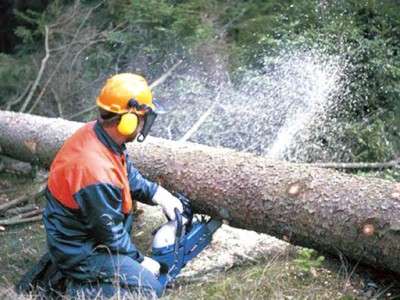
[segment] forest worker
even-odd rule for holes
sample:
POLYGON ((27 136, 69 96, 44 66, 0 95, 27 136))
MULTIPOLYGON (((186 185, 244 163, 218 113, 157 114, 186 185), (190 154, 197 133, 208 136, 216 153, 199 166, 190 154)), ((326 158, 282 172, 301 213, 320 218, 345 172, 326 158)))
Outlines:
POLYGON ((99 292, 108 298, 116 292, 115 283, 118 283, 123 292, 134 291, 142 294, 155 293, 159 296, 164 292, 157 278, 160 267, 159 263, 141 254, 132 242, 130 235, 132 224, 132 208, 135 200, 152 205, 159 204, 170 219, 175 220, 174 208, 183 210, 181 202, 161 186, 144 178, 134 166, 127 155, 125 143, 136 140, 143 141, 149 132, 157 113, 157 107, 152 98, 151 90, 143 77, 128 73, 114 75, 108 80, 97 98, 99 113, 97 121, 87 123, 66 141, 51 164, 46 194, 47 204, 44 214, 44 221, 50 255, 52 260, 67 279, 67 291, 72 297, 82 293, 87 297, 95 296, 99 292))

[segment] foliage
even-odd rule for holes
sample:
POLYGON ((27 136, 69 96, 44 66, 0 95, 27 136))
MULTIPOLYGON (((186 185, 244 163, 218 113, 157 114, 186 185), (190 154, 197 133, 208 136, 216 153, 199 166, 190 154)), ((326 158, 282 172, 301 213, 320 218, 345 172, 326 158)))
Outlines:
MULTIPOLYGON (((241 85, 243 72, 249 69, 257 70, 267 63, 274 67, 274 58, 291 49, 322 49, 325 53, 342 57, 346 62, 345 93, 336 100, 340 103, 340 109, 332 111, 330 117, 336 124, 328 124, 315 135, 310 143, 318 144, 322 139, 321 148, 325 147, 331 158, 358 161, 376 161, 392 159, 400 154, 400 58, 400 11, 395 0, 342 1, 292 0, 283 2, 277 0, 227 1, 211 0, 207 1, 195 0, 182 1, 172 0, 149 1, 129 0, 99 1, 95 0, 65 1, 56 0, 42 12, 28 10, 15 13, 22 25, 13 29, 21 41, 14 54, 0 56, 0 99, 18 98, 28 83, 34 80, 43 57, 44 25, 50 25, 50 40, 51 56, 35 96, 43 91, 43 99, 35 112, 50 115, 60 114, 60 104, 57 110, 53 100, 56 94, 66 115, 75 113, 76 107, 86 107, 95 96, 102 81, 108 74, 119 71, 133 71, 144 74, 152 81, 180 58, 185 58, 189 65, 195 66, 215 63, 209 55, 219 51, 226 61, 231 77, 237 85, 241 85), (333 143, 351 151, 339 154, 333 143)), ((312 156, 314 147, 310 147, 310 160, 321 158, 316 153, 312 156)), ((209 140, 209 134, 204 132, 199 141, 209 140)), ((176 126, 171 131, 177 132, 188 126, 176 126)), ((8 100, 3 100, 0 105, 4 105, 8 100)), ((237 145, 231 141, 227 145, 237 145)))
POLYGON ((315 250, 306 248, 301 248, 303 249, 298 250, 298 256, 294 261, 294 262, 301 271, 308 273, 310 272, 312 268, 317 268, 321 267, 322 264, 325 259, 323 256, 318 256, 318 254, 315 250))
POLYGON ((286 49, 305 45, 322 47, 329 53, 341 55, 348 60, 348 82, 347 87, 349 91, 339 114, 331 117, 339 117, 343 124, 352 124, 350 142, 353 160, 366 161, 384 160, 400 154, 399 138, 400 118, 400 58, 400 13, 394 1, 339 1, 329 2, 302 0, 282 3, 278 1, 254 1, 246 6, 246 13, 229 32, 235 46, 232 55, 235 66, 246 64, 257 68, 265 55, 274 56, 286 49))
POLYGON ((21 92, 21 83, 27 85, 30 78, 31 78, 33 71, 29 64, 29 61, 26 59, 17 59, 10 55, 0 53, 0 88, 1 94, 0 101, 0 105, 6 105, 13 102, 20 96, 21 92))
POLYGON ((371 177, 380 178, 391 181, 396 182, 400 182, 400 168, 392 168, 394 169, 389 169, 372 172, 359 171, 358 170, 357 175, 367 177, 371 177))

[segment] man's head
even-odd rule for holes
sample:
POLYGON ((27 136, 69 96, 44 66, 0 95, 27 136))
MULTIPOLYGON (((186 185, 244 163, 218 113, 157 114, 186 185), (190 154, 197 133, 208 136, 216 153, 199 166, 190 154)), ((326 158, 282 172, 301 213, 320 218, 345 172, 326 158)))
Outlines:
POLYGON ((98 120, 100 123, 107 131, 112 132, 114 137, 118 137, 118 141, 125 143, 128 142, 134 141, 142 130, 144 122, 143 116, 136 116, 138 123, 135 129, 132 133, 128 134, 122 134, 118 128, 121 122, 122 115, 114 113, 112 113, 101 108, 99 108, 99 115, 98 120))
POLYGON ((137 137, 140 142, 144 140, 148 133, 156 117, 155 106, 153 102, 151 90, 144 78, 138 75, 129 73, 116 74, 108 80, 102 89, 97 99, 97 104, 100 111, 100 121, 104 127, 111 130, 114 128, 117 134, 126 142, 132 141, 137 137))

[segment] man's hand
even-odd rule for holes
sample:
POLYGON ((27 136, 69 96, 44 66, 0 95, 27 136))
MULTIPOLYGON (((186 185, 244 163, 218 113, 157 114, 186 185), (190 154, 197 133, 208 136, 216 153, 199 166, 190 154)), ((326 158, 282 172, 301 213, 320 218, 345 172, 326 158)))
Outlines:
POLYGON ((171 220, 175 220, 176 216, 174 211, 176 207, 182 214, 183 210, 183 206, 180 200, 174 196, 169 192, 161 186, 158 186, 157 190, 152 199, 153 202, 161 206, 164 212, 169 218, 171 220))
POLYGON ((143 262, 142 260, 141 265, 152 273, 153 273, 154 276, 158 277, 160 274, 160 264, 155 260, 149 257, 145 256, 143 262))

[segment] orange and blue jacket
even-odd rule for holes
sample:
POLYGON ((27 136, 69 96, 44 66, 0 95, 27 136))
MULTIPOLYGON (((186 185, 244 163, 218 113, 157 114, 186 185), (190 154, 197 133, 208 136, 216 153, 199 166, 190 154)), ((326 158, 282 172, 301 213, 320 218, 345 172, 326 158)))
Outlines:
POLYGON ((127 155, 125 145, 121 146, 115 143, 98 122, 92 122, 85 125, 66 141, 56 156, 50 168, 48 183, 46 192, 47 204, 44 214, 44 223, 47 235, 47 242, 51 258, 63 272, 72 268, 97 251, 108 251, 130 256, 139 262, 143 261, 143 256, 131 241, 130 234, 132 222, 132 213, 133 199, 149 204, 153 204, 151 200, 156 192, 158 185, 144 178, 134 166, 127 155))

